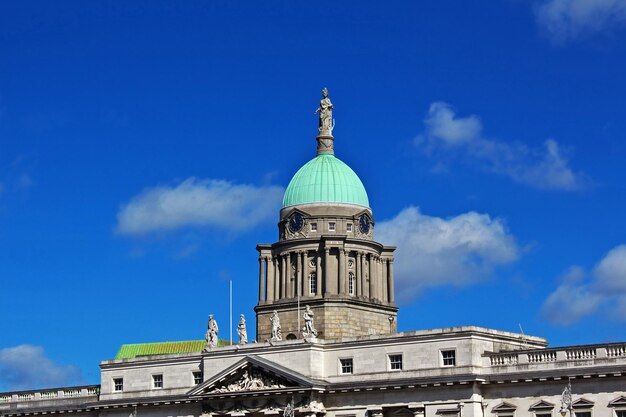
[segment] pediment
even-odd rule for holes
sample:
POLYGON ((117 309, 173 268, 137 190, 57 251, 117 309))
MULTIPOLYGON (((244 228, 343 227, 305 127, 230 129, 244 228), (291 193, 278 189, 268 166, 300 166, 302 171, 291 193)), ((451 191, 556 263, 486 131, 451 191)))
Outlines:
POLYGON ((256 393, 260 391, 274 391, 289 390, 295 388, 306 389, 318 385, 312 380, 298 373, 267 360, 254 356, 246 356, 246 357, 212 377, 189 392, 188 395, 195 396, 256 393))
POLYGON ((609 402, 608 406, 611 407, 625 407, 626 405, 626 398, 625 396, 621 396, 609 402))
POLYGON ((555 405, 546 401, 542 400, 540 401, 535 403, 529 407, 529 411, 542 410, 549 410, 554 409, 555 405))
POLYGON ((517 407, 511 404, 506 402, 502 402, 502 403, 495 407, 491 410, 495 413, 508 413, 513 412, 515 411, 517 407))
POLYGON ((573 402, 572 405, 573 408, 589 408, 593 407, 594 404, 595 403, 584 398, 582 398, 573 402))

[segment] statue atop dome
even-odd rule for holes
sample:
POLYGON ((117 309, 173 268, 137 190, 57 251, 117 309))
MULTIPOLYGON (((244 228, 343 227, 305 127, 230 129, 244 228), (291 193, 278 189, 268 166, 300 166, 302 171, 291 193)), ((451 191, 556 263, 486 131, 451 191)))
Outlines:
POLYGON ((317 151, 317 155, 326 154, 334 154, 334 139, 332 133, 335 124, 332 115, 333 105, 329 97, 327 88, 322 89, 322 98, 319 106, 315 113, 319 113, 319 123, 317 140, 318 144, 317 151))
POLYGON ((334 127, 334 121, 332 117, 333 104, 332 103, 328 96, 328 91, 326 87, 322 91, 322 98, 320 102, 319 108, 315 112, 316 114, 319 113, 319 136, 332 136, 332 131, 334 127))

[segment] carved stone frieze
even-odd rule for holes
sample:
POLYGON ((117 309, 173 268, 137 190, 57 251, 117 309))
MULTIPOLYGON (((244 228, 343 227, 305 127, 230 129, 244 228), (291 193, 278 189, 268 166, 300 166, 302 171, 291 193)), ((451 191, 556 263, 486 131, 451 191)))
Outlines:
POLYGON ((273 389, 285 388, 286 386, 276 379, 270 376, 255 370, 245 370, 240 378, 226 385, 219 387, 217 387, 210 392, 217 393, 234 392, 251 391, 273 389))

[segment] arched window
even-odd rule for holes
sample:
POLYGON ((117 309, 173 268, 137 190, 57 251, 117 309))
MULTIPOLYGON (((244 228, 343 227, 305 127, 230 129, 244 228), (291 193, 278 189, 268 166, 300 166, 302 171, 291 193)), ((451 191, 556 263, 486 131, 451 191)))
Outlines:
POLYGON ((309 280, 310 286, 309 291, 310 289, 310 295, 315 295, 317 292, 317 277, 316 272, 311 272, 309 276, 309 280))
POLYGON ((355 295, 355 278, 353 273, 351 272, 349 273, 348 284, 348 290, 350 295, 355 295))

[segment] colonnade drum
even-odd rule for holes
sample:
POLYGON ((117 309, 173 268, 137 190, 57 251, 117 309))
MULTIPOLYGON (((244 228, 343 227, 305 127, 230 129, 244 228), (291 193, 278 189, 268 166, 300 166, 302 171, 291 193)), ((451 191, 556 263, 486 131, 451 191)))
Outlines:
POLYGON ((374 334, 386 334, 395 332, 397 327, 397 310, 394 293, 393 253, 396 247, 385 246, 373 240, 373 215, 370 209, 355 205, 345 204, 314 203, 281 209, 278 243, 270 244, 259 244, 259 299, 255 310, 257 314, 257 340, 262 341, 269 339, 271 327, 269 318, 275 309, 280 316, 283 336, 291 339, 299 337, 302 329, 298 327, 298 298, 302 309, 309 304, 315 315, 315 322, 320 338, 333 339, 374 334), (370 226, 366 231, 358 225, 363 215, 368 217, 370 226), (295 215, 302 219, 297 230, 290 227, 295 215))

